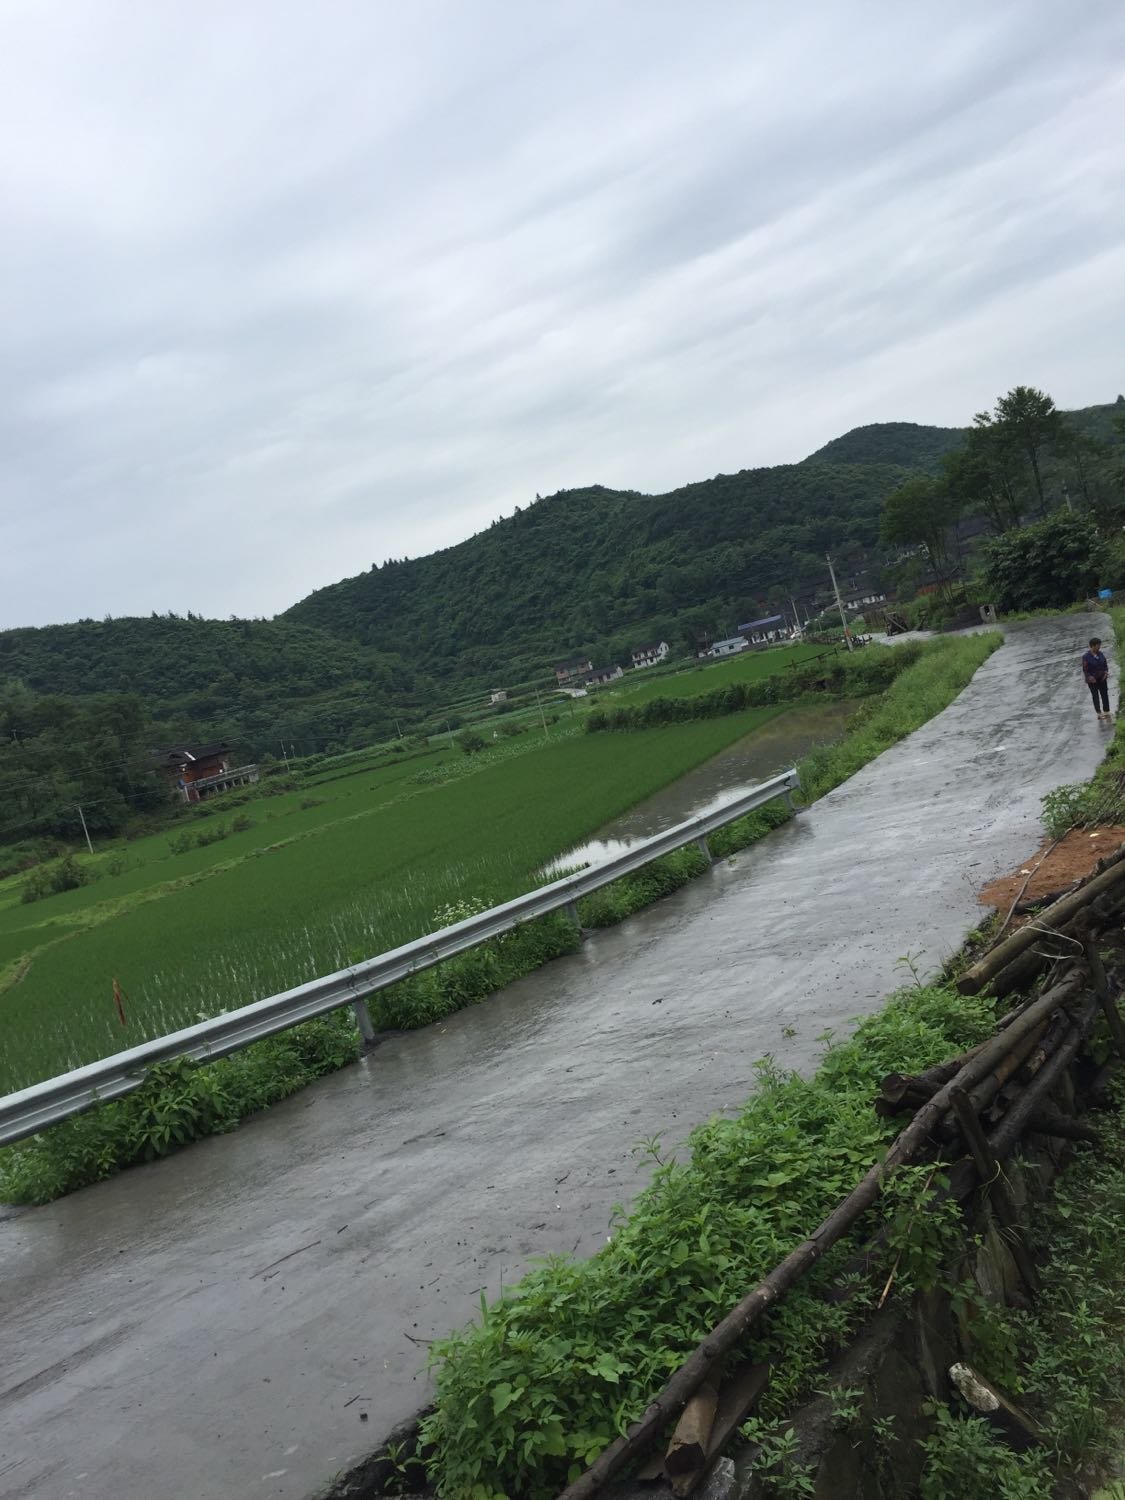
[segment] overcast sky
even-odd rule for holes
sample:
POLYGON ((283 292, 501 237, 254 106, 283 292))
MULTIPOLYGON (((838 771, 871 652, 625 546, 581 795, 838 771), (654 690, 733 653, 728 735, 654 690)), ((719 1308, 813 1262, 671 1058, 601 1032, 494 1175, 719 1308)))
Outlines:
POLYGON ((859 4, 822 0, 787 8, 742 0, 304 0, 127 0, 0 0, 0 626, 156 611, 272 615, 312 590, 391 556, 415 556, 461 539, 540 494, 592 482, 657 491, 722 471, 796 460, 853 425, 885 419, 961 424, 1018 381, 1044 386, 1064 408, 1112 399, 1125 385, 1125 4, 1111 0, 859 4))

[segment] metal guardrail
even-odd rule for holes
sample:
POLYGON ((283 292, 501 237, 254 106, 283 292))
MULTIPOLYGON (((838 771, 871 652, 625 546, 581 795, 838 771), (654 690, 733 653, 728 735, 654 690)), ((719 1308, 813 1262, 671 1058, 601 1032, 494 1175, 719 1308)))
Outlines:
POLYGON ((362 1036, 369 1041, 375 1036, 364 998, 533 919, 566 908, 577 923, 576 900, 694 841, 711 857, 706 840, 717 829, 782 796, 788 801, 799 786, 798 772, 791 768, 712 812, 697 816, 640 843, 607 861, 566 876, 508 902, 351 967, 205 1021, 0 1098, 0 1145, 13 1143, 100 1103, 117 1098, 142 1085, 146 1068, 168 1059, 188 1059, 200 1062, 220 1058, 264 1038, 352 1003, 362 1036))

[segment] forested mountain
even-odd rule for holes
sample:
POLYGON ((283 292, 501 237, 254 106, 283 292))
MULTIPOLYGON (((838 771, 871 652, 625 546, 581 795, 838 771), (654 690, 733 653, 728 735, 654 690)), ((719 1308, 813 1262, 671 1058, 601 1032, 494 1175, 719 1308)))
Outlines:
POLYGON ((592 487, 552 494, 462 543, 418 560, 391 561, 313 594, 283 616, 423 662, 436 677, 521 679, 580 648, 614 656, 645 639, 663 636, 681 645, 699 634, 729 633, 742 620, 792 592, 813 591, 824 584, 826 550, 837 552, 845 569, 863 567, 878 559, 879 515, 886 496, 909 475, 905 467, 882 464, 808 462, 723 475, 657 496, 592 487))
POLYGON ((392 706, 421 707, 434 701, 435 689, 424 673, 385 653, 328 635, 290 619, 211 621, 196 616, 147 616, 0 631, 0 681, 14 679, 37 693, 79 697, 105 693, 139 695, 150 715, 154 740, 224 738, 247 753, 278 752, 281 740, 314 749, 361 729, 373 738, 394 730, 392 706))

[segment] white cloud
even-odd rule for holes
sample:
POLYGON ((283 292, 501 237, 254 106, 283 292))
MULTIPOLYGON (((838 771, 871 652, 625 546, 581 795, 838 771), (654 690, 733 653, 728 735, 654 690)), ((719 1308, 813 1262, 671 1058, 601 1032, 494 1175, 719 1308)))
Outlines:
POLYGON ((1110 3, 917 6, 822 3, 788 22, 730 0, 545 6, 424 0, 405 8, 336 0, 321 8, 249 0, 231 5, 0 3, 0 181, 9 229, 0 246, 0 625, 166 608, 267 613, 373 561, 448 545, 538 493, 590 481, 653 490, 748 465, 795 460, 856 422, 898 419, 960 423, 1017 380, 1044 385, 1065 406, 1112 398, 1122 385, 1125 13, 1110 3))

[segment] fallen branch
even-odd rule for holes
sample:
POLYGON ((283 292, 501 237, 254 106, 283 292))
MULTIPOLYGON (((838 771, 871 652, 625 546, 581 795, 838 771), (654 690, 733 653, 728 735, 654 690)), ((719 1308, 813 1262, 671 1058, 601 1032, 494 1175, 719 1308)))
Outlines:
POLYGON ((999 941, 1010 922, 1019 905, 1020 901, 1030 882, 1041 866, 1062 840, 1056 838, 1046 851, 1042 854, 1034 868, 1029 871, 1009 909, 1003 922, 994 937, 993 946, 999 941))

